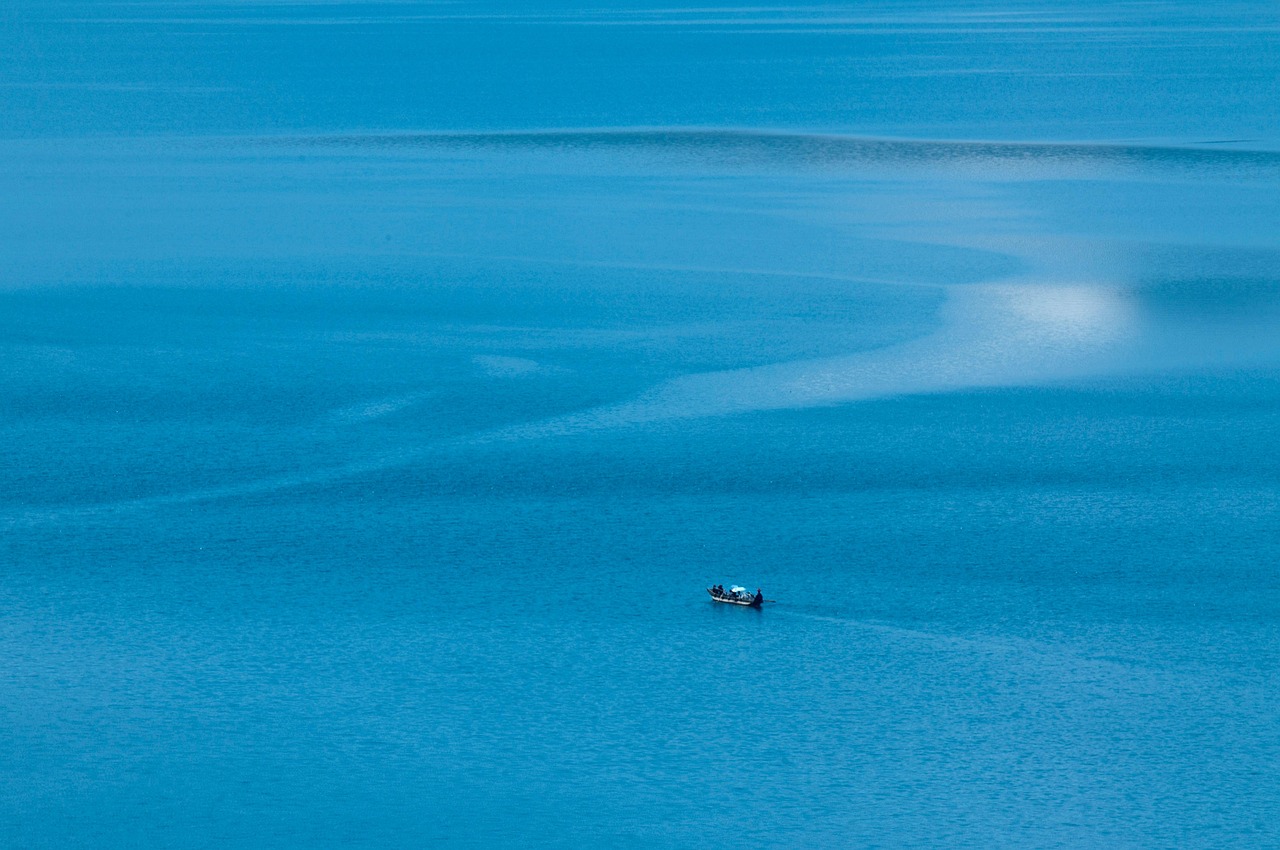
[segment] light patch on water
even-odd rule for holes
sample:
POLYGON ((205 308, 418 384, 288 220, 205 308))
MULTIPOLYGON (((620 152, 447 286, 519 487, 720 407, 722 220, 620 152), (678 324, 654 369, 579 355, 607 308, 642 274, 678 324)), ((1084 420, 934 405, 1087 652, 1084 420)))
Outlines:
POLYGON ((951 288, 940 331, 900 345, 848 355, 686 375, 669 381, 628 402, 504 431, 493 436, 506 439, 534 438, 658 421, 708 417, 758 411, 821 406, 890 396, 957 391, 972 388, 1026 385, 1119 373, 1131 367, 1130 353, 1140 341, 1136 310, 1122 291, 1098 284, 1009 282, 951 288))
POLYGON ((385 417, 415 405, 428 396, 430 392, 416 392, 353 405, 337 409, 327 415, 326 420, 332 425, 352 425, 370 421, 385 417))
POLYGON ((1012 313, 1015 327, 1020 319, 1022 323, 1021 334, 1039 334, 1045 349, 1078 346, 1083 351, 1090 348, 1104 349, 1120 341, 1135 328, 1136 311, 1129 298, 1114 288, 1093 284, 1019 285, 993 284, 985 288, 992 297, 993 307, 1012 313))
POLYGON ((516 378, 552 372, 561 371, 558 367, 547 366, 530 359, 509 356, 489 355, 478 355, 472 358, 472 362, 490 377, 505 378, 516 378))

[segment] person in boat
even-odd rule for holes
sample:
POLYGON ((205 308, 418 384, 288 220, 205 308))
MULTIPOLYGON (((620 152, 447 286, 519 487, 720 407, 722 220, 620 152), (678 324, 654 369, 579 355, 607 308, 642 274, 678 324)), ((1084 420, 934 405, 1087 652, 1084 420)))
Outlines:
POLYGON ((762 590, 758 587, 756 593, 753 599, 753 604, 762 604, 763 600, 762 590))

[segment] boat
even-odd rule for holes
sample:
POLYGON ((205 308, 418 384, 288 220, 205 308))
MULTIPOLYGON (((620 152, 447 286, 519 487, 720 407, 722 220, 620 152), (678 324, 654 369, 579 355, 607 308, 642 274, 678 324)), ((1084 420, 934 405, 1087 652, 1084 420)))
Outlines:
POLYGON ((719 586, 706 589, 713 601, 719 603, 737 605, 746 607, 761 608, 764 600, 761 593, 752 594, 741 586, 733 586, 726 590, 719 586))

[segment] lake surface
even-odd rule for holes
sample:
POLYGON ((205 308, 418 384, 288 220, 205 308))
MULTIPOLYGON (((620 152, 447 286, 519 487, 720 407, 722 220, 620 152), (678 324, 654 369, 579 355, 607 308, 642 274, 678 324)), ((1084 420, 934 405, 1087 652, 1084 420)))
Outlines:
POLYGON ((12 847, 1269 847, 1280 843, 1280 116, 1280 15, 1271 4, 874 3, 678 8, 652 3, 23 2, 0 14, 0 842, 12 847), (711 605, 704 587, 740 582, 776 601, 757 611, 711 605))

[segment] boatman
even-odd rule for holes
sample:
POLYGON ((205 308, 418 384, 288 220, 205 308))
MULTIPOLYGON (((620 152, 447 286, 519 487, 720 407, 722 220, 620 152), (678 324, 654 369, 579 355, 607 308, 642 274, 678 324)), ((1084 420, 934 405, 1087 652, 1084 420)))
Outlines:
POLYGON ((762 604, 763 600, 762 590, 758 587, 756 593, 753 599, 753 604, 762 604))

